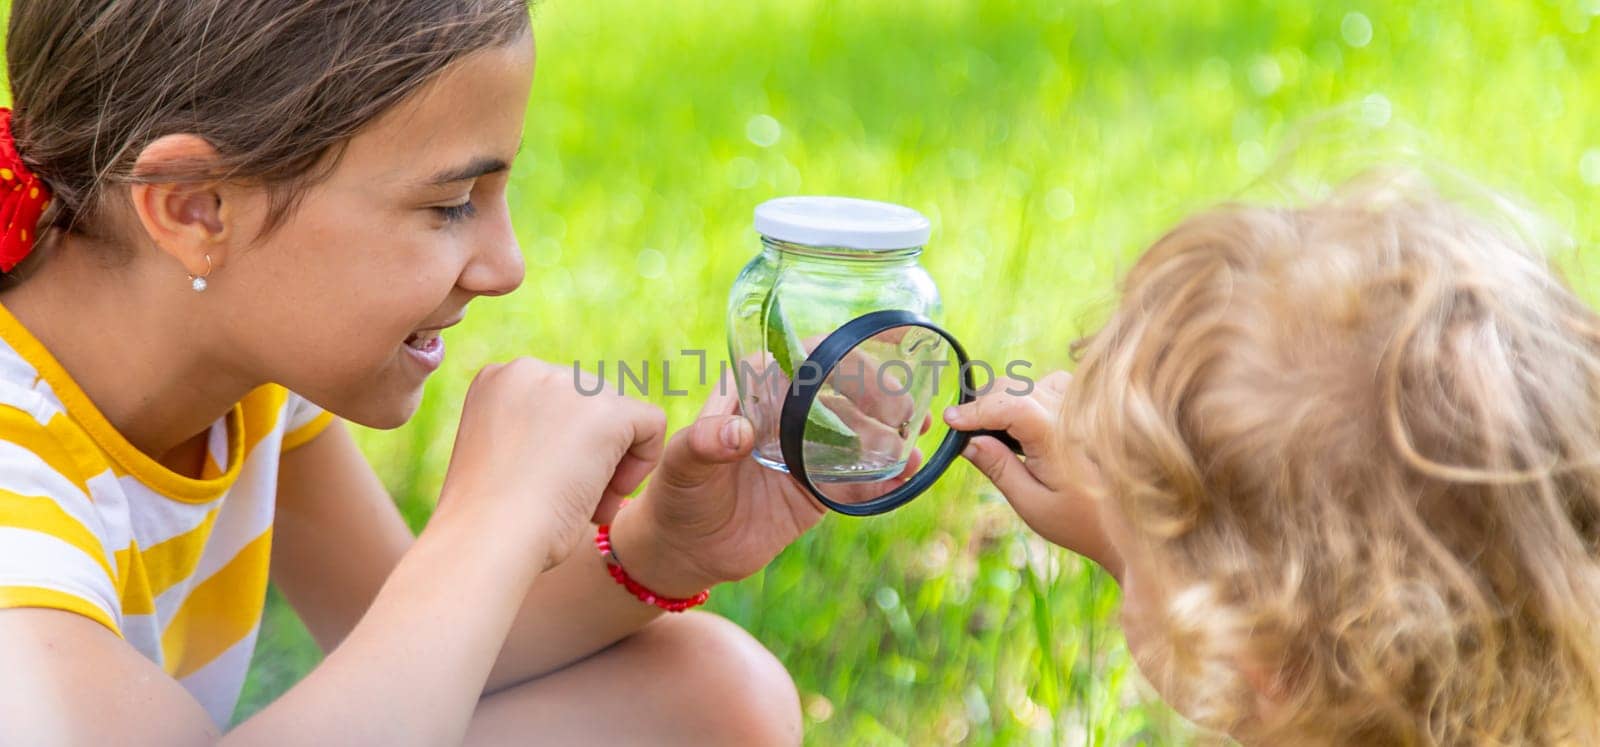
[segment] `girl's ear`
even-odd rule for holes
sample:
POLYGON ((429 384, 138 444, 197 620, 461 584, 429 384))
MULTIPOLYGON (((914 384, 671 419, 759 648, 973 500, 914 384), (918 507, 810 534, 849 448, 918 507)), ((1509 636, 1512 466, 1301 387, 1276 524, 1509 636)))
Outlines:
MULTIPOLYGON (((130 189, 130 199, 134 213, 155 246, 179 262, 189 274, 199 276, 225 264, 230 237, 239 233, 238 228, 230 224, 236 219, 236 212, 224 205, 222 190, 213 184, 154 183, 133 185, 130 189)), ((189 165, 219 158, 218 151, 203 138, 189 134, 171 134, 154 140, 142 150, 135 164, 135 173, 162 173, 177 165, 189 165)))

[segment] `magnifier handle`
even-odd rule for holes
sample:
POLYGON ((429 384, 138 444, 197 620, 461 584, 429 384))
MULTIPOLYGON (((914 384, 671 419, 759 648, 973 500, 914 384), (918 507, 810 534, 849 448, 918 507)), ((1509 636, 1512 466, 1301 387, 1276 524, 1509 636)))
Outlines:
POLYGON ((1024 455, 1024 451, 1022 445, 1012 436, 1007 432, 1003 430, 991 430, 985 429, 966 432, 972 437, 985 436, 993 437, 998 440, 1017 455, 1024 455))

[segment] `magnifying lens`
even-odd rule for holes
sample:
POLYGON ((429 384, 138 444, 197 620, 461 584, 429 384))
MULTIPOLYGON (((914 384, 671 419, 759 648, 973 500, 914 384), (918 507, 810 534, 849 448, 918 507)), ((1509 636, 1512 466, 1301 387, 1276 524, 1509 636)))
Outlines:
POLYGON ((949 405, 971 402, 980 394, 973 373, 974 364, 956 338, 923 315, 903 310, 879 310, 854 318, 825 337, 797 368, 782 404, 778 422, 781 451, 788 472, 821 504, 844 515, 861 516, 881 514, 903 505, 932 487, 975 436, 993 436, 1021 455, 1021 446, 1005 431, 950 429, 932 414, 949 405), (917 457, 936 442, 925 462, 917 457))

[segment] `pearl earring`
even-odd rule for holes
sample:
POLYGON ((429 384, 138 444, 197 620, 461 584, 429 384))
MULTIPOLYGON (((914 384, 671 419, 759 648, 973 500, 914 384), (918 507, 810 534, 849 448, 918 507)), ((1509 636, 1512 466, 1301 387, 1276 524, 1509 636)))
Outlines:
POLYGON ((204 256, 207 262, 207 270, 205 274, 200 276, 189 275, 192 287, 195 292, 202 292, 206 290, 208 286, 206 278, 210 275, 213 269, 212 262, 208 253, 204 256))

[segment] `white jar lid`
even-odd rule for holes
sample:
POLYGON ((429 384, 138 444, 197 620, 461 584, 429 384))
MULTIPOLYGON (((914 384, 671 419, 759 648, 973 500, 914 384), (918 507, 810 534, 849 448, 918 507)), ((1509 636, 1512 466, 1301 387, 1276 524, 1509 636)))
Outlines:
POLYGON ((827 196, 794 196, 773 199, 758 205, 755 210, 754 228, 761 234, 770 238, 802 245, 870 250, 893 250, 924 246, 929 239, 931 228, 929 220, 917 210, 896 204, 854 198, 827 196))

